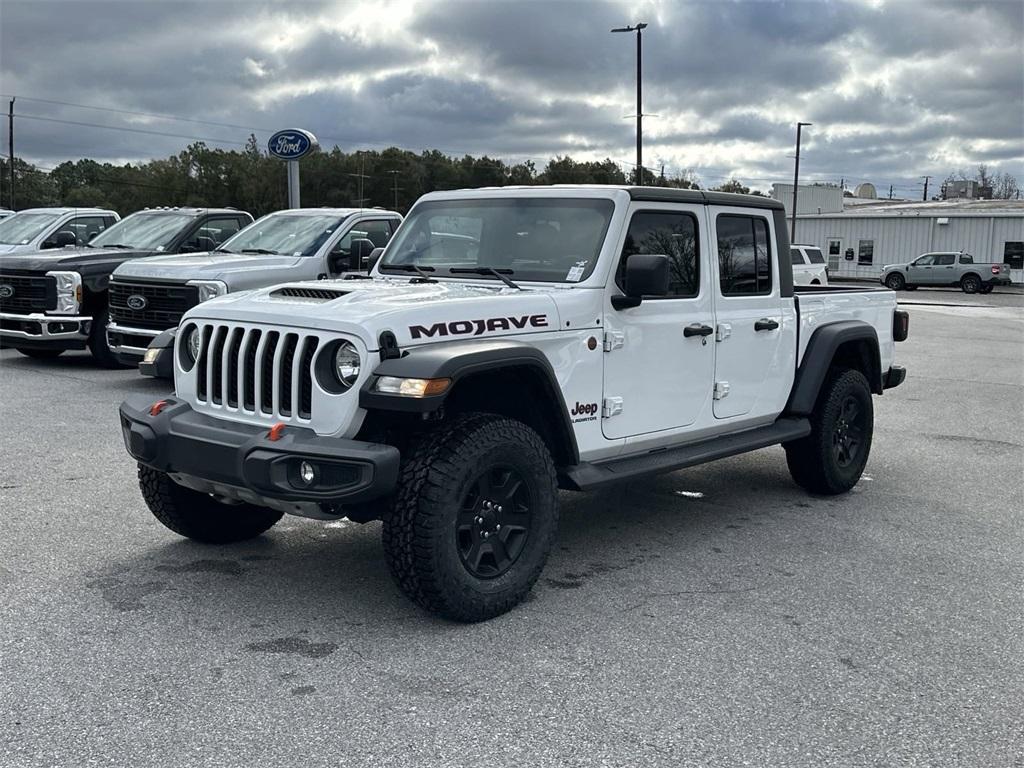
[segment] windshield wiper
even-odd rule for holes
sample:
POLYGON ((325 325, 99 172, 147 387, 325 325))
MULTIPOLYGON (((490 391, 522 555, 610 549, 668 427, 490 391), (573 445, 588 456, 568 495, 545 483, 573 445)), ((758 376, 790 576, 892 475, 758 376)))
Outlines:
MULTIPOLYGON (((111 244, 106 244, 102 247, 108 248, 123 249, 132 249, 135 247, 130 245, 117 243, 113 243, 111 244)), ((98 247, 96 246, 90 245, 90 247, 98 247)))
POLYGON ((240 253, 247 254, 274 255, 280 255, 277 251, 261 248, 244 248, 246 249, 241 249, 240 253))
POLYGON ((222 248, 217 248, 212 252, 221 253, 235 254, 236 252, 228 249, 222 248))
POLYGON ((436 269, 431 266, 421 266, 413 264, 386 264, 381 266, 380 269, 391 269, 409 272, 417 272, 420 277, 420 281, 425 282, 438 282, 428 274, 436 269))
POLYGON ((448 269, 451 274, 468 274, 491 275, 497 278, 510 287, 519 290, 524 290, 505 275, 514 275, 513 269, 496 269, 491 267, 459 268, 453 267, 448 269))

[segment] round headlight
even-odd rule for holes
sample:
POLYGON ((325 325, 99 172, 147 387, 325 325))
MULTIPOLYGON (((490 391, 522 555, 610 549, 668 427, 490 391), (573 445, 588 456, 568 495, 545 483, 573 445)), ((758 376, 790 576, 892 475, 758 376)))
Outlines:
POLYGON ((337 380, 346 388, 352 387, 358 377, 361 369, 361 360, 357 349, 349 341, 341 341, 335 349, 334 358, 334 370, 337 380))
POLYGON ((200 353, 201 343, 201 335, 198 327, 193 327, 190 332, 186 340, 186 347, 188 355, 193 363, 197 360, 200 353))

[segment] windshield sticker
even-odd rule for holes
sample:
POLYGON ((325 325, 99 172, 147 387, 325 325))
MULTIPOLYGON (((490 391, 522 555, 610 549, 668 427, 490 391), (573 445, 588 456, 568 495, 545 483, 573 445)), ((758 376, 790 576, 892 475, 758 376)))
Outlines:
POLYGON ((30 242, 29 239, 24 239, 19 243, 22 244, 26 244, 30 242))
POLYGON ((577 282, 581 280, 584 272, 584 268, 579 266, 573 266, 568 271, 566 278, 566 282, 577 282))
POLYGON ((292 253, 294 257, 298 257, 302 256, 302 251, 296 251, 292 253))
POLYGON ((161 245, 158 245, 155 250, 159 252, 161 252, 165 250, 165 247, 161 245))

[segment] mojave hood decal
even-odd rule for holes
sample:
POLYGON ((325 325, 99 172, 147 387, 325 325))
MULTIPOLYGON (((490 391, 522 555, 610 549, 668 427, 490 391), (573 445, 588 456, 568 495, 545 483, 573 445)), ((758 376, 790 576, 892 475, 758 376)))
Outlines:
POLYGON ((536 328, 547 327, 549 323, 546 313, 532 315, 511 316, 472 320, 460 320, 436 323, 428 327, 421 325, 410 325, 409 330, 412 339, 427 337, 457 335, 480 335, 487 331, 508 331, 514 329, 536 328))

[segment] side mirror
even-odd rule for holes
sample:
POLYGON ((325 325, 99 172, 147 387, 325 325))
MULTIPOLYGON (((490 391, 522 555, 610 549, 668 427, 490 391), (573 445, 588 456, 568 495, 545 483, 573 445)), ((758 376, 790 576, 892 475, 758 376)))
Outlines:
POLYGON ((644 297, 653 297, 666 296, 669 291, 669 257, 661 254, 632 254, 627 260, 625 276, 625 296, 612 296, 612 304, 617 310, 638 306, 644 297))
POLYGON ((380 259, 385 249, 382 247, 375 247, 367 259, 367 274, 373 271, 380 259))
POLYGON ((42 244, 43 249, 60 248, 76 244, 77 238, 74 232, 67 230, 61 230, 54 235, 42 244))

